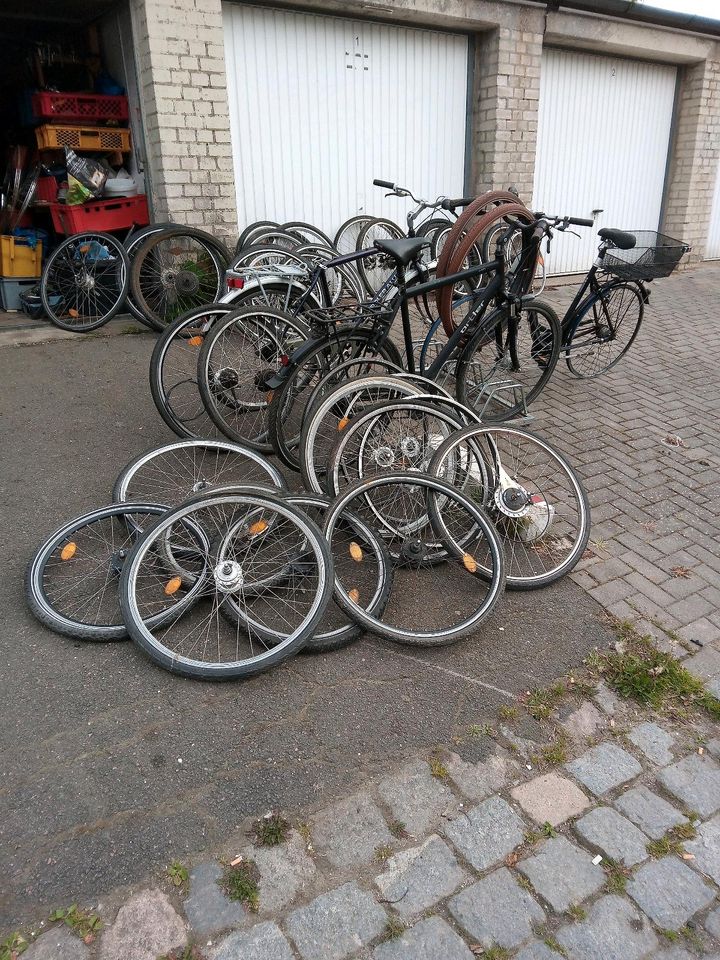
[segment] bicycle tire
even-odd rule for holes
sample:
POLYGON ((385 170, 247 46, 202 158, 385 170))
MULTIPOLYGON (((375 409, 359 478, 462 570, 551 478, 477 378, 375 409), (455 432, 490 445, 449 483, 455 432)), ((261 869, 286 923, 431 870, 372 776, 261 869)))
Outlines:
POLYGON ((473 225, 473 219, 483 217, 490 206, 507 203, 518 203, 518 196, 509 191, 494 190, 486 192, 479 196, 465 208, 455 221, 446 242, 438 259, 436 271, 438 277, 442 277, 451 272, 447 267, 456 247, 468 231, 473 225))
MULTIPOLYGON (((171 222, 165 222, 156 224, 151 224, 132 233, 125 239, 124 244, 131 266, 136 251, 148 236, 166 229, 174 228, 181 225, 171 222)), ((129 289, 126 299, 126 306, 134 318, 149 328, 158 332, 162 329, 148 319, 133 301, 129 289)))
MULTIPOLYGON (((107 606, 105 593, 124 560, 121 554, 125 546, 131 547, 130 540, 137 539, 133 528, 121 523, 117 538, 114 533, 104 540, 96 531, 92 537, 92 554, 88 553, 89 563, 97 563, 97 568, 85 575, 84 580, 107 565, 108 573, 104 575, 106 581, 91 597, 97 620, 101 611, 115 614, 116 623, 90 623, 72 618, 58 608, 58 599, 67 600, 68 587, 66 582, 62 595, 53 602, 48 596, 48 585, 45 572, 52 556, 62 544, 59 567, 79 561, 76 552, 85 553, 82 541, 78 549, 78 534, 83 528, 109 520, 114 531, 118 524, 112 525, 112 518, 124 518, 130 515, 159 518, 165 514, 167 508, 156 504, 124 503, 99 508, 65 523, 46 539, 36 551, 26 568, 25 581, 26 601, 31 612, 42 624, 60 635, 96 642, 108 642, 127 639, 127 633, 116 598, 110 599, 107 606), (68 548, 73 548, 69 556, 61 556, 68 548), (119 538, 127 532, 129 542, 119 538), (98 593, 101 600, 96 604, 98 593)), ((82 599, 79 608, 75 597, 75 612, 82 608, 82 599)))
MULTIPOLYGON (((395 625, 368 614, 355 603, 344 585, 339 581, 335 594, 338 604, 367 631, 395 642, 417 646, 434 646, 447 645, 473 633, 492 612, 503 593, 505 579, 502 547, 491 523, 480 508, 449 484, 422 474, 411 472, 383 474, 367 481, 361 480, 347 488, 332 504, 323 524, 323 532, 332 551, 334 529, 338 519, 347 508, 362 519, 371 494, 384 487, 405 485, 415 498, 421 489, 434 491, 427 507, 431 534, 442 538, 448 552, 448 562, 440 566, 433 563, 429 573, 420 560, 413 564, 405 561, 402 547, 396 551, 400 570, 406 582, 402 594, 418 599, 436 594, 437 604, 412 604, 412 621, 458 616, 463 618, 463 611, 455 609, 461 602, 455 592, 455 586, 462 577, 465 587, 474 586, 461 601, 473 605, 472 613, 449 626, 415 629, 408 624, 395 625), (472 522, 471 534, 477 538, 471 545, 467 537, 462 537, 465 550, 448 528, 451 519, 447 505, 454 502, 472 522), (491 561, 490 575, 481 575, 467 547, 473 548, 479 534, 486 543, 491 561), (476 603, 480 593, 476 585, 479 579, 487 585, 487 593, 476 603), (447 582, 442 579, 446 570, 451 578, 447 582), (436 497, 442 497, 443 507, 438 506, 436 497)), ((400 611, 387 607, 382 616, 400 619, 400 611)))
MULTIPOLYGON (((162 329, 191 307, 217 301, 224 292, 224 279, 229 260, 227 252, 214 237, 201 230, 182 227, 159 232, 148 237, 135 253, 130 276, 130 290, 135 303, 151 323, 157 324, 162 329), (158 250, 160 245, 173 240, 179 242, 181 237, 194 242, 208 254, 209 265, 206 271, 190 258, 186 263, 153 266, 150 259, 158 250), (159 278, 150 302, 153 277, 159 278)), ((183 254, 181 250, 170 250, 167 254, 173 257, 183 254)))
MULTIPOLYGON (((358 272, 369 295, 373 297, 388 277, 397 267, 396 261, 379 251, 356 261, 358 272), (384 270, 377 265, 385 259, 388 259, 388 269, 384 270)), ((363 228, 358 237, 357 249, 373 249, 375 238, 371 234, 380 231, 388 235, 382 239, 399 239, 405 237, 405 233, 399 225, 386 218, 374 218, 363 228)))
POLYGON ((357 215, 350 218, 343 223, 338 230, 331 245, 342 254, 353 252, 358 249, 357 243, 359 235, 363 227, 369 222, 375 218, 367 215, 357 215))
POLYGON ((265 370, 277 371, 282 364, 283 358, 308 336, 307 328, 300 320, 287 313, 266 306, 241 308, 218 322, 203 344, 198 360, 198 381, 201 397, 207 413, 220 431, 232 441, 247 445, 262 453, 273 453, 272 443, 267 439, 268 399, 257 378, 265 370), (226 347, 218 342, 234 326, 248 332, 248 344, 238 343, 238 348, 253 349, 258 368, 249 381, 250 367, 246 360, 227 366, 232 372, 231 379, 238 378, 236 383, 227 387, 217 380, 224 368, 219 367, 214 372, 211 366, 213 351, 223 352, 226 347), (262 410, 262 414, 249 417, 247 422, 229 423, 228 412, 233 410, 242 418, 246 413, 255 414, 262 410), (247 385, 247 401, 235 392, 239 386, 244 390, 247 385), (239 379, 238 368, 243 370, 244 382, 239 379))
POLYGON ((129 287, 130 264, 125 248, 119 240, 108 233, 88 231, 67 238, 50 255, 44 267, 40 283, 41 300, 45 312, 53 325, 70 332, 88 333, 101 327, 117 314, 125 302, 129 287), (108 257, 100 256, 103 249, 108 257), (88 321, 83 321, 83 316, 88 316, 88 321), (102 312, 97 316, 99 306, 102 312))
MULTIPOLYGON (((239 487, 232 490, 193 498, 165 515, 137 544, 123 569, 120 585, 120 604, 131 638, 142 651, 160 667, 186 677, 216 680, 248 678, 278 665, 299 651, 315 631, 333 592, 334 582, 332 560, 329 547, 319 528, 300 510, 292 506, 279 496, 257 487, 239 487), (242 582, 254 563, 267 564, 262 557, 266 534, 261 535, 253 552, 245 557, 237 587, 223 587, 219 569, 231 555, 233 524, 237 518, 260 512, 270 518, 263 529, 273 531, 275 524, 288 524, 296 530, 298 549, 302 548, 303 563, 317 569, 316 575, 305 574, 303 580, 306 590, 298 597, 303 606, 292 622, 285 615, 285 637, 247 613, 254 603, 267 603, 267 617, 285 609, 275 594, 258 593, 245 598, 242 582), (161 551, 153 551, 153 544, 172 530, 174 538, 187 525, 194 524, 202 530, 204 522, 218 532, 219 545, 208 553, 196 581, 211 602, 211 614, 194 625, 183 624, 183 612, 164 627, 162 636, 154 634, 143 614, 143 586, 145 569, 161 551), (249 637, 250 656, 239 659, 241 634, 246 632, 249 637), (179 653, 187 636, 193 638, 186 654, 179 653), (208 655, 204 661, 189 655, 193 650, 208 655), (261 647, 261 652, 253 652, 252 635, 261 647), (202 644, 203 624, 207 624, 207 643, 202 644), (174 640, 172 633, 184 629, 187 633, 174 640), (223 657, 224 649, 235 654, 235 659, 223 657), (281 637, 277 643, 268 638, 274 633, 281 637), (233 617, 228 610, 229 602, 238 615, 233 617), (216 651, 215 661, 209 658, 216 651)), ((164 600, 161 591, 155 603, 167 602, 172 612, 172 596, 164 600)), ((158 578, 151 570, 147 576, 152 582, 158 578)), ((240 566, 235 560, 229 566, 240 566)))
MULTIPOLYGON (((592 379, 610 370, 625 356, 637 337, 644 317, 644 298, 639 288, 633 282, 615 281, 602 286, 594 296, 589 297, 574 318, 566 341, 563 345, 567 367, 571 374, 579 379, 592 379), (630 298, 629 302, 637 307, 637 318, 629 338, 620 352, 614 359, 588 374, 577 364, 573 364, 573 343, 582 329, 584 320, 601 302, 604 306, 604 311, 607 315, 606 303, 608 295, 612 296, 620 290, 627 291, 630 298)), ((579 343, 576 347, 577 355, 587 355, 588 351, 579 343)), ((620 324, 624 323, 627 315, 627 311, 621 318, 620 324)), ((622 309, 622 299, 619 308, 622 309)), ((597 340, 598 345, 602 341, 597 340)), ((606 340, 603 344, 610 342, 606 340)))
POLYGON ((481 424, 468 426, 447 439, 437 450, 430 464, 429 472, 463 489, 490 514, 504 549, 507 588, 513 590, 532 590, 548 586, 570 573, 582 557, 589 539, 591 527, 591 512, 588 497, 581 480, 565 456, 544 440, 524 429, 507 426, 486 426, 481 424), (559 467, 567 482, 554 481, 548 461, 559 467), (503 477, 514 486, 510 499, 503 498, 503 477), (501 438, 507 438, 506 450, 500 451, 501 438), (555 564, 548 569, 545 563, 546 559, 555 564), (573 510, 579 520, 568 517, 573 510), (528 444, 534 453, 525 452, 528 444))
MULTIPOLYGON (((302 363, 291 369, 280 387, 274 390, 268 409, 268 429, 270 445, 283 464, 298 473, 300 469, 300 464, 296 449, 300 439, 305 406, 299 411, 300 427, 292 437, 287 437, 289 392, 296 384, 297 378, 302 374, 309 378, 309 385, 316 373, 308 370, 309 363, 327 353, 332 354, 339 341, 344 351, 353 341, 357 344, 368 343, 374 339, 375 333, 372 329, 360 328, 352 328, 348 330, 341 328, 335 331, 332 339, 318 340, 316 349, 303 357, 302 363)), ((387 338, 379 345, 377 355, 401 367, 400 355, 394 344, 387 338)), ((314 386, 334 365, 321 360, 317 368, 321 376, 314 382, 314 386)))
POLYGON ((482 321, 478 329, 469 339, 458 360, 455 373, 457 400, 476 411, 485 422, 495 423, 510 419, 523 413, 542 391, 552 375, 560 354, 562 335, 560 322, 553 308, 547 304, 533 299, 521 305, 517 317, 512 321, 515 326, 514 337, 509 330, 509 309, 505 306, 498 308, 482 321), (522 382, 523 393, 514 404, 499 403, 500 409, 493 413, 489 408, 490 402, 494 401, 494 395, 485 391, 486 384, 504 382, 487 378, 481 367, 482 388, 478 396, 487 396, 481 408, 477 406, 468 380, 472 365, 479 362, 472 358, 484 349, 493 373, 511 369, 516 382, 521 362, 534 383, 526 393, 522 382), (521 360, 518 345, 518 331, 524 330, 523 318, 527 318, 530 337, 530 354, 521 360), (542 317, 545 325, 537 330, 537 314, 542 317), (502 344, 502 356, 498 355, 498 344, 502 344), (535 369, 540 370, 540 375, 534 379, 535 369))
MULTIPOLYGON (((353 542, 350 547, 360 547, 360 552, 352 549, 348 552, 354 562, 352 566, 362 563, 366 570, 365 553, 371 551, 376 560, 379 573, 378 581, 364 607, 374 614, 381 615, 390 597, 393 579, 390 557, 381 538, 375 534, 369 526, 356 517, 348 517, 346 512, 345 519, 353 529, 353 542)), ((331 629, 322 629, 326 624, 321 624, 321 630, 313 635, 302 649, 302 653, 321 654, 341 649, 358 639, 363 632, 361 627, 348 617, 335 602, 331 601, 346 621, 342 626, 331 629)), ((309 514, 320 528, 322 524, 316 514, 325 514, 331 503, 329 498, 321 495, 305 493, 287 495, 286 500, 309 514)), ((332 555, 336 580, 340 562, 337 553, 332 555)), ((361 597, 365 591, 358 588, 356 579, 353 588, 361 597)))
POLYGON ((282 230, 289 233, 298 235, 301 242, 319 243, 327 247, 333 247, 331 239, 322 231, 314 225, 300 221, 291 221, 281 225, 282 230))
POLYGON ((260 231, 264 228, 271 228, 276 229, 280 228, 280 224, 273 221, 256 221, 247 226, 240 234, 236 243, 234 252, 236 257, 245 247, 250 245, 250 239, 256 232, 260 231))

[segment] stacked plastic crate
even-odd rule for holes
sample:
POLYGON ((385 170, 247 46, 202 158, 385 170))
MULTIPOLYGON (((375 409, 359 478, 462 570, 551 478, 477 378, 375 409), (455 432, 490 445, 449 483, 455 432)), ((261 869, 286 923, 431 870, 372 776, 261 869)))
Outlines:
MULTIPOLYGON (((77 153, 90 152, 97 154, 128 154, 131 149, 131 138, 128 126, 128 102, 126 96, 47 91, 35 93, 32 98, 32 106, 35 117, 47 121, 35 129, 37 144, 40 151, 52 151, 70 147, 77 153)), ((52 202, 50 206, 55 231, 64 234, 75 234, 86 231, 110 231, 128 229, 134 225, 146 225, 149 221, 146 195, 137 195, 132 197, 100 200, 74 205, 52 202)))

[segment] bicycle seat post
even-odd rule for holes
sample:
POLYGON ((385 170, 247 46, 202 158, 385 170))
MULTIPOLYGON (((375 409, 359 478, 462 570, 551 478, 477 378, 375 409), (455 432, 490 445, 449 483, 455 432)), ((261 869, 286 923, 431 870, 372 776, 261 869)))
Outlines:
POLYGON ((397 281, 398 293, 401 299, 401 313, 405 346, 407 370, 411 373, 415 373, 414 348, 411 326, 408 303, 406 291, 405 268, 403 264, 398 261, 396 270, 397 274, 397 281))

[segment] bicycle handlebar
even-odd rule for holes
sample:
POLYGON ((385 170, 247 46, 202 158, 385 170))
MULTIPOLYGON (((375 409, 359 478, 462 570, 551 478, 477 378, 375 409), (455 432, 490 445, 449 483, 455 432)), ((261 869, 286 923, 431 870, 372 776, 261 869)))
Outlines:
POLYGON ((378 179, 374 179, 373 184, 377 186, 391 190, 395 190, 395 184, 389 181, 378 179))
POLYGON ((457 207, 462 207, 467 206, 472 203, 475 198, 465 198, 453 199, 445 198, 441 203, 442 209, 449 210, 453 210, 457 207))

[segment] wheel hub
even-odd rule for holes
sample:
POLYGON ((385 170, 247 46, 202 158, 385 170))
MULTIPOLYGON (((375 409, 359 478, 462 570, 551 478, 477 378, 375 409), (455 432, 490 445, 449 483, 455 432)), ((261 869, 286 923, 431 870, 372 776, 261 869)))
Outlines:
POLYGON ((217 371, 214 378, 215 383, 221 390, 228 390, 237 387, 239 383, 239 376, 236 370, 230 367, 224 367, 217 371))
POLYGON ((77 284, 80 288, 90 291, 95 288, 95 279, 92 275, 85 271, 84 270, 78 279, 77 284))
POLYGON ((522 517, 528 512, 530 505, 530 499, 524 488, 517 486, 514 486, 503 489, 497 489, 494 497, 497 508, 505 515, 511 517, 522 517))
POLYGON ((200 280, 195 272, 187 270, 180 270, 175 277, 175 285, 178 292, 183 295, 191 295, 198 292, 200 284, 200 280))
POLYGON ((383 468, 388 468, 392 467, 395 461, 395 456, 392 450, 389 446, 383 446, 374 451, 373 458, 377 465, 383 468))
POLYGON ((421 446, 418 440, 414 437, 405 437, 401 442, 401 449, 404 457, 411 459, 416 459, 421 453, 421 446))
POLYGON ((113 553, 110 558, 110 570, 113 575, 118 576, 121 574, 124 562, 127 556, 127 550, 122 549, 113 553))
POLYGON ((400 559, 404 564, 412 566, 419 566, 425 558, 426 550, 425 545, 421 540, 415 539, 406 539, 401 545, 399 553, 400 559))
POLYGON ((203 477, 194 484, 192 488, 192 492, 197 493, 209 488, 213 485, 203 477))
POLYGON ((216 586, 219 591, 223 593, 230 593, 236 591, 243 585, 244 581, 243 571, 241 565, 236 561, 226 560, 218 564, 214 571, 214 577, 216 586))

